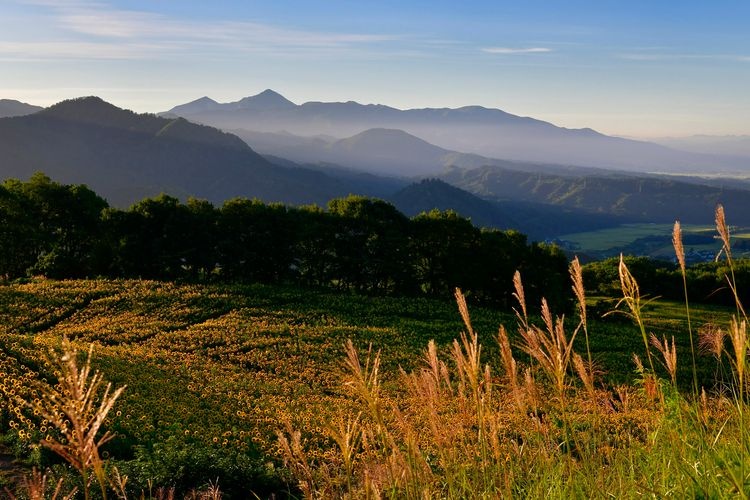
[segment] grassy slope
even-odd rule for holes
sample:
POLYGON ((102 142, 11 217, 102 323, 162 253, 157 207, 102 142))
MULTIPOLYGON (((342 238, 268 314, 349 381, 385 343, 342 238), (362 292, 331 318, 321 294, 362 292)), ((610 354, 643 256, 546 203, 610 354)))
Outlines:
MULTIPOLYGON (((434 339, 445 349, 463 328, 454 303, 449 300, 370 298, 265 286, 193 286, 141 281, 36 281, 0 287, 0 342, 11 356, 34 370, 43 347, 56 345, 63 334, 83 345, 94 342, 96 364, 115 385, 129 385, 107 424, 120 435, 109 447, 114 457, 132 459, 135 446, 171 441, 187 445, 220 449, 259 450, 261 455, 275 459, 279 456, 274 433, 284 419, 310 432, 308 445, 320 459, 332 445, 319 430, 335 417, 355 408, 354 399, 341 385, 342 344, 350 338, 363 350, 370 344, 382 353, 387 387, 396 388, 397 368, 412 369, 429 339, 434 339)), ((627 322, 593 322, 589 327, 594 355, 612 383, 632 379, 631 353, 644 351, 638 332, 627 322)), ((472 307, 472 320, 484 346, 485 361, 495 364, 498 356, 493 338, 501 322, 513 333, 515 322, 511 314, 472 307)), ((657 309, 651 315, 655 332, 678 335, 683 381, 690 383, 686 329, 679 319, 669 323, 657 309)), ((680 304, 670 304, 669 314, 679 313, 680 304)), ((701 322, 701 313, 693 312, 694 327, 701 322)), ((716 313, 707 309, 702 315, 707 318, 716 313)), ((585 352, 580 336, 577 351, 585 352)), ((0 421, 4 431, 9 423, 0 421)), ((708 367, 702 373, 712 375, 708 367)))

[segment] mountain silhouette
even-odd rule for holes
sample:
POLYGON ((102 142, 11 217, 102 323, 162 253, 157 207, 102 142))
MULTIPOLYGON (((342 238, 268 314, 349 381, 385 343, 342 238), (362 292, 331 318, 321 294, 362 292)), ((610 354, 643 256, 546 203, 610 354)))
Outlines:
POLYGON ((19 116, 23 116, 37 112, 45 108, 24 103, 16 100, 0 99, 0 118, 19 116))
POLYGON ((276 201, 294 204, 313 203, 323 204, 333 197, 349 194, 349 185, 315 170, 274 165, 254 151, 239 138, 211 127, 193 124, 182 118, 170 119, 123 110, 96 97, 86 97, 64 101, 32 115, 0 119, 0 176, 25 179, 40 170, 59 182, 86 184, 117 206, 126 206, 145 197, 163 192, 180 197, 194 196, 218 203, 236 196, 255 197, 271 202, 276 201))

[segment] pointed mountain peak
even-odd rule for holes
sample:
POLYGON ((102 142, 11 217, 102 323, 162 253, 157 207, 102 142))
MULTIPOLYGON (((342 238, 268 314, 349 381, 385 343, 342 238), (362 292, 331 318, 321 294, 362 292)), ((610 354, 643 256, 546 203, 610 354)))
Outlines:
POLYGON ((207 96, 205 96, 188 103, 176 106, 167 112, 171 114, 181 116, 186 115, 219 109, 222 105, 207 96))
POLYGON ((244 98, 236 103, 237 109, 268 110, 288 109, 295 107, 297 105, 280 94, 270 89, 267 89, 256 95, 244 98))
POLYGON ((418 151, 440 154, 449 152, 420 138, 399 129, 379 128, 373 128, 364 131, 351 137, 340 140, 336 143, 343 147, 366 147, 378 149, 382 151, 400 151, 405 154, 412 154, 418 151))
POLYGON ((207 96, 204 96, 200 98, 183 105, 186 106, 192 105, 193 106, 199 106, 208 109, 213 108, 219 106, 219 103, 207 96))

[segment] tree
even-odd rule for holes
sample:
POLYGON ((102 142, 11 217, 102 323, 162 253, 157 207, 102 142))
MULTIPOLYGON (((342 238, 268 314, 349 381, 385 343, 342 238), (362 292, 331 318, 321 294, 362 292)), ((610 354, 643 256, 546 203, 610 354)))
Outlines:
POLYGON ((407 233, 408 219, 392 205, 382 200, 352 195, 346 198, 332 199, 328 205, 329 212, 337 221, 334 237, 334 251, 336 256, 334 276, 340 287, 375 293, 392 293, 408 289, 412 268, 409 258, 407 233))
POLYGON ((516 304, 512 295, 514 290, 513 284, 513 278, 515 271, 520 269, 529 250, 526 236, 516 231, 511 230, 507 231, 491 230, 485 229, 480 232, 480 242, 473 258, 474 263, 472 267, 474 274, 472 281, 474 299, 483 302, 494 305, 499 305, 509 308, 516 304))
POLYGON ((434 296, 451 296, 456 286, 468 291, 475 288, 477 271, 474 256, 479 245, 480 231, 467 219, 460 217, 456 212, 432 210, 428 213, 423 213, 414 218, 411 225, 411 250, 415 263, 416 278, 422 292, 434 296))
POLYGON ((42 238, 37 220, 30 200, 24 194, 19 180, 7 180, 0 188, 0 250, 0 276, 7 278, 18 278, 26 275, 28 270, 35 264, 42 247, 42 238))
POLYGON ((94 256, 101 233, 100 221, 102 210, 108 206, 107 202, 84 185, 63 185, 52 181, 45 175, 37 172, 26 183, 14 180, 6 181, 0 194, 0 213, 7 225, 3 231, 4 251, 16 255, 11 258, 14 262, 6 262, 8 275, 41 274, 55 278, 78 278, 92 275, 94 271, 94 256))
POLYGON ((258 200, 234 199, 228 201, 222 206, 218 220, 218 258, 221 268, 221 274, 224 279, 246 281, 258 281, 266 283, 282 281, 290 275, 293 258, 293 251, 295 240, 295 229, 292 224, 294 219, 289 215, 285 206, 280 204, 267 205, 258 200))

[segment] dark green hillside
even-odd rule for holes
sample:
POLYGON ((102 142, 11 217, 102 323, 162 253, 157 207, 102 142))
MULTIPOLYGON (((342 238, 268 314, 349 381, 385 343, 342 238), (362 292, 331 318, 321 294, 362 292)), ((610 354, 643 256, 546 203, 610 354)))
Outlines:
POLYGON ((437 179, 428 179, 408 186, 394 194, 390 199, 403 213, 412 216, 435 209, 442 210, 453 210, 463 216, 470 218, 475 225, 482 227, 511 228, 517 228, 523 226, 518 221, 512 219, 504 214, 492 203, 437 179))
POLYGON ((404 188, 389 198, 399 210, 408 215, 415 215, 435 209, 442 210, 455 210, 459 215, 471 219, 472 223, 481 227, 518 230, 537 240, 544 240, 556 237, 568 231, 586 231, 615 226, 625 221, 622 217, 599 213, 591 213, 583 210, 536 202, 514 201, 497 201, 480 197, 437 179, 427 179, 404 188))
POLYGON ((252 197, 295 204, 314 203, 324 204, 329 198, 349 194, 349 185, 321 173, 301 168, 287 168, 274 165, 256 153, 238 138, 209 127, 192 124, 183 119, 168 119, 122 110, 94 96, 62 102, 34 115, 0 120, 0 176, 27 179, 36 171, 42 171, 63 182, 86 184, 117 206, 126 206, 146 196, 153 196, 163 192, 182 197, 195 196, 218 202, 237 196, 252 197))

